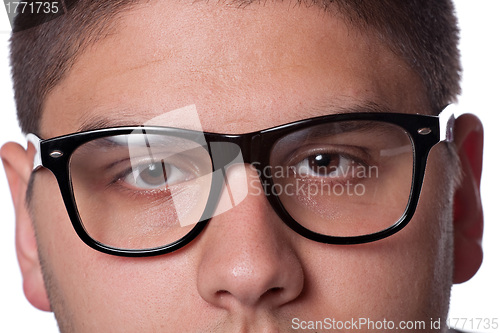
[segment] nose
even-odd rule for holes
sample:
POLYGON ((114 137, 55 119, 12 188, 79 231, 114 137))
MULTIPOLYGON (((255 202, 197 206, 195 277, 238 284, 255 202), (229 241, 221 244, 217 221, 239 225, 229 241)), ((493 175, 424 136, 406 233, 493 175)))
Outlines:
POLYGON ((231 168, 227 174, 230 187, 229 192, 242 191, 234 187, 247 186, 248 192, 244 200, 237 205, 212 219, 200 239, 200 259, 198 268, 197 283, 198 290, 203 299, 215 306, 231 311, 245 308, 260 307, 275 308, 288 303, 297 298, 303 290, 304 276, 301 262, 293 246, 292 240, 294 235, 276 215, 266 198, 255 170, 248 166, 239 165, 231 168))

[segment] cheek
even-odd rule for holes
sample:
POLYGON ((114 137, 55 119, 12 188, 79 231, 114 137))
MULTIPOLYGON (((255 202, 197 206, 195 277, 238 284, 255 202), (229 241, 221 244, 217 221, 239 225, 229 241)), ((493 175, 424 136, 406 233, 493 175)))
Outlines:
POLYGON ((429 245, 420 241, 416 238, 398 235, 391 239, 382 240, 377 243, 346 247, 328 246, 320 251, 314 251, 316 256, 303 260, 307 277, 307 298, 321 300, 315 310, 316 314, 326 314, 347 320, 355 316, 377 319, 389 318, 393 320, 417 319, 428 320, 429 312, 435 316, 444 315, 438 304, 447 300, 440 298, 433 286, 436 280, 430 260, 431 251, 429 245))
POLYGON ((444 145, 439 145, 430 152, 428 160, 425 177, 417 210, 412 222, 415 222, 416 233, 420 235, 420 239, 426 246, 422 255, 428 256, 428 266, 433 275, 434 287, 436 294, 446 296, 446 310, 448 305, 450 288, 452 284, 453 264, 453 199, 457 168, 455 168, 448 152, 444 145))
POLYGON ((79 239, 71 224, 55 177, 47 170, 43 169, 37 172, 33 189, 33 203, 31 209, 35 225, 39 250, 46 254, 47 257, 55 258, 68 252, 74 251, 81 247, 76 241, 79 239))
POLYGON ((41 171, 37 177, 34 189, 33 212, 36 225, 39 250, 43 266, 45 280, 53 310, 60 321, 70 323, 68 327, 86 328, 94 327, 96 332, 106 328, 110 331, 126 331, 136 326, 136 331, 141 331, 155 323, 168 322, 172 317, 183 318, 190 303, 186 301, 187 295, 193 295, 196 291, 194 267, 184 249, 169 255, 168 261, 162 256, 144 259, 122 258, 108 255, 95 251, 82 242, 74 230, 69 219, 54 177, 49 172, 41 171))

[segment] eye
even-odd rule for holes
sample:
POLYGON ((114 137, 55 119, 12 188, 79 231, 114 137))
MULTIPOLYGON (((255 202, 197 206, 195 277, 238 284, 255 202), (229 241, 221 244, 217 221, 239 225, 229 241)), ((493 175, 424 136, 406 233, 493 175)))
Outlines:
POLYGON ((188 172, 180 169, 172 164, 166 163, 163 159, 162 161, 141 164, 133 166, 131 170, 123 179, 125 183, 132 187, 145 190, 162 188, 180 183, 188 180, 193 177, 188 172))
POLYGON ((337 153, 322 152, 309 155, 294 166, 300 176, 326 177, 335 178, 344 177, 350 173, 350 169, 359 164, 354 161, 354 159, 348 156, 337 153))

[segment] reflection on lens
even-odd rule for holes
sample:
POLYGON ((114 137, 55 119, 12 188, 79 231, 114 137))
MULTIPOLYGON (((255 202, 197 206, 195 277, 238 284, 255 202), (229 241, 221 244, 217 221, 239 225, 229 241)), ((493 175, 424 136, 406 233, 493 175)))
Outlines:
POLYGON ((279 140, 274 146, 271 153, 271 168, 273 172, 274 191, 291 217, 305 228, 324 235, 345 237, 366 235, 381 231, 397 223, 404 213, 409 202, 413 173, 413 146, 409 135, 400 127, 382 122, 364 121, 347 121, 315 126, 288 135, 279 140))
POLYGON ((73 153, 70 164, 70 172, 76 204, 84 228, 93 239, 105 245, 122 249, 149 249, 167 245, 180 239, 189 233, 202 216, 209 196, 212 178, 212 163, 204 143, 166 135, 139 133, 132 133, 127 135, 111 136, 91 141, 81 146, 73 153))

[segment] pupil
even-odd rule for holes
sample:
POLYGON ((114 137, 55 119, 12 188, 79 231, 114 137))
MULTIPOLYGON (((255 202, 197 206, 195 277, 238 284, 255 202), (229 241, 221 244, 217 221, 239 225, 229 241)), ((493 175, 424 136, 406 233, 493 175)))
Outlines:
POLYGON ((164 182, 166 178, 166 170, 164 174, 163 163, 157 162, 158 163, 150 164, 146 170, 141 173, 141 177, 146 183, 154 185, 158 185, 164 183, 164 182))
POLYGON ((331 173, 331 172, 335 172, 338 167, 339 163, 339 158, 336 154, 335 158, 332 154, 317 154, 309 158, 309 166, 314 173, 322 175, 327 175, 331 173))
POLYGON ((154 164, 150 164, 148 168, 150 176, 151 175, 158 175, 160 170, 162 170, 158 167, 158 163, 154 164))
POLYGON ((315 156, 312 162, 313 166, 326 167, 330 164, 331 160, 331 156, 323 154, 320 154, 315 156))

